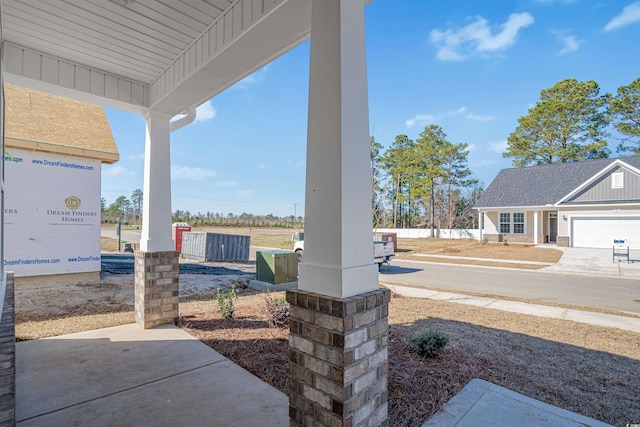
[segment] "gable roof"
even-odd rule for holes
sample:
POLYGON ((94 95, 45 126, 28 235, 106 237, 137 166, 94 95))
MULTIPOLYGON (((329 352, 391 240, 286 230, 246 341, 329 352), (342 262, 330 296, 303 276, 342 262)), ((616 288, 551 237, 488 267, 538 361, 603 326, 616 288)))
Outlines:
POLYGON ((501 170, 474 206, 476 208, 505 207, 520 207, 553 205, 617 160, 621 161, 633 167, 640 169, 640 156, 631 157, 602 159, 578 162, 553 164, 520 168, 511 168, 501 170))
POLYGON ((120 158, 104 109, 100 106, 5 83, 4 87, 6 111, 5 118, 5 143, 7 147, 69 155, 88 158, 111 164, 120 158))

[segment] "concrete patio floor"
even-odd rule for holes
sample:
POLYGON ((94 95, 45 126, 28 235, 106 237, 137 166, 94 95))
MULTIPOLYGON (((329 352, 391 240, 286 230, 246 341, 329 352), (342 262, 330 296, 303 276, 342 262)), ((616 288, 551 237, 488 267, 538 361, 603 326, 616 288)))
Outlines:
POLYGON ((18 426, 288 426, 288 397, 230 361, 175 326, 170 325, 144 330, 135 324, 121 326, 31 341, 16 343, 16 420, 18 426))

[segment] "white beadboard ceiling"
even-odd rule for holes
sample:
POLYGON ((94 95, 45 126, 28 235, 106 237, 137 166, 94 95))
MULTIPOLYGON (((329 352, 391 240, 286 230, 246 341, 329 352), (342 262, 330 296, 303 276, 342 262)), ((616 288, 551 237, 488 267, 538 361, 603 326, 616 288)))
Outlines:
POLYGON ((260 67, 308 38, 310 22, 310 0, 0 0, 1 27, 4 50, 5 81, 137 112, 152 108, 172 114, 177 114, 202 103, 260 67))
POLYGON ((108 0, 2 0, 3 35, 5 40, 81 64, 143 83, 149 84, 183 51, 232 4, 232 0, 135 0, 125 7, 108 0))

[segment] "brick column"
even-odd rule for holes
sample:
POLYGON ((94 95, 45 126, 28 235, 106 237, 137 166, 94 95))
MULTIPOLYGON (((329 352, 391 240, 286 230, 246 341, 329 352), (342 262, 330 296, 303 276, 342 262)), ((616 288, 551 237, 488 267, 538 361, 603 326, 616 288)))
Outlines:
POLYGON ((3 309, 0 321, 0 426, 11 426, 15 425, 15 322, 14 299, 14 278, 13 273, 9 272, 6 278, 6 290, 3 309))
POLYGON ((174 251, 158 252, 145 252, 138 250, 135 254, 135 318, 138 325, 145 329, 152 328, 161 324, 174 323, 178 316, 179 274, 179 265, 178 252, 174 251))
POLYGON ((385 288, 346 298, 331 297, 302 290, 287 290, 287 300, 290 304, 290 340, 289 355, 290 365, 289 382, 290 426, 320 425, 325 426, 374 426, 387 425, 388 327, 387 319, 390 291, 385 288))

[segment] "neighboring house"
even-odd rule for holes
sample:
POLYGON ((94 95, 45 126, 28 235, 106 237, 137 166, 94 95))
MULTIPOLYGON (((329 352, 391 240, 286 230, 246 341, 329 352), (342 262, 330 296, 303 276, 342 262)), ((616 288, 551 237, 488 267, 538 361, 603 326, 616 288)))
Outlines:
POLYGON ((598 248, 612 248, 614 239, 626 239, 632 249, 640 249, 640 157, 630 157, 555 164, 521 168, 502 169, 473 208, 479 210, 480 226, 480 240, 486 239, 491 242, 544 243, 555 243, 559 246, 598 248))
POLYGON ((16 279, 29 276, 67 275, 64 281, 78 281, 89 280, 99 276, 100 268, 101 178, 101 164, 117 162, 119 155, 104 109, 99 106, 12 85, 5 85, 5 147, 4 151, 5 191, 4 217, 5 269, 14 272, 16 279))

